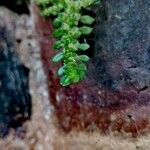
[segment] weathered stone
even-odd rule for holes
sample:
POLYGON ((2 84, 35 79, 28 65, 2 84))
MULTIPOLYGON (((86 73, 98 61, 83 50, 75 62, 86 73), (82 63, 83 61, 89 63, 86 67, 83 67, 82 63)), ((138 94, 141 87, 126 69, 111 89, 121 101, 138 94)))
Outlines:
POLYGON ((21 61, 20 60, 15 51, 15 41, 13 38, 12 32, 13 30, 13 25, 11 29, 11 25, 6 21, 8 19, 7 16, 5 21, 1 15, 0 18, 0 84, 0 133, 0 137, 5 135, 9 132, 9 128, 16 128, 22 125, 22 123, 26 120, 30 118, 31 114, 31 101, 29 93, 28 81, 29 69, 22 65, 21 61))
POLYGON ((39 33, 41 48, 41 53, 46 73, 48 77, 48 83, 51 101, 55 107, 56 116, 57 116, 61 127, 66 131, 70 131, 74 128, 79 130, 83 129, 94 130, 95 126, 105 132, 117 131, 124 133, 130 133, 135 136, 146 131, 149 129, 150 113, 150 58, 150 7, 150 0, 120 0, 116 2, 116 0, 104 0, 98 8, 94 8, 97 16, 96 26, 94 30, 95 36, 95 50, 94 57, 89 62, 87 76, 86 80, 74 85, 64 88, 59 85, 56 72, 59 66, 49 61, 55 53, 52 49, 53 40, 49 41, 49 34, 52 35, 52 27, 47 21, 36 15, 36 22, 37 32, 39 33))
MULTIPOLYGON (((150 1, 146 0, 140 1, 142 0, 125 0, 116 2, 115 0, 109 1, 105 0, 107 1, 103 1, 102 8, 106 8, 103 11, 107 17, 104 19, 99 15, 97 15, 97 21, 95 29, 95 59, 92 63, 96 64, 95 69, 97 78, 96 82, 100 83, 102 85, 107 88, 114 91, 118 91, 125 86, 134 86, 134 88, 140 91, 142 89, 150 86, 150 14, 150 1)), ((96 14, 102 14, 102 9, 97 9, 96 14)))

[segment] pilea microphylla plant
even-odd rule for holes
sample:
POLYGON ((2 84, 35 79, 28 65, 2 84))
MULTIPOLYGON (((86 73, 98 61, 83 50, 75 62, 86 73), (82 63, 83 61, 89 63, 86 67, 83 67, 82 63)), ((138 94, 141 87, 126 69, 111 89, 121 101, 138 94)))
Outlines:
POLYGON ((84 35, 88 35, 92 32, 92 28, 88 26, 90 25, 94 22, 94 18, 88 15, 82 15, 81 9, 85 9, 94 4, 96 4, 100 1, 96 0, 36 0, 37 2, 41 7, 42 15, 47 16, 53 15, 55 19, 53 21, 53 25, 55 29, 53 34, 56 39, 56 41, 54 45, 54 49, 61 51, 56 55, 52 58, 53 62, 58 62, 63 61, 63 66, 58 69, 58 76, 60 76, 60 83, 62 86, 66 86, 84 79, 85 77, 86 72, 87 68, 85 64, 89 59, 90 58, 86 55, 78 55, 77 52, 79 51, 83 51, 88 50, 90 46, 86 42, 84 43, 80 43, 79 41, 79 37, 84 35), (79 23, 84 25, 80 27, 79 28, 79 23))

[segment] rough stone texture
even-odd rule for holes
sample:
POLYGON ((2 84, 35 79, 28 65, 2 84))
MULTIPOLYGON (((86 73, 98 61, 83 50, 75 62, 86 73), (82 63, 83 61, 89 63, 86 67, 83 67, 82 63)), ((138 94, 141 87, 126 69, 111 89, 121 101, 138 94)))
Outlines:
POLYGON ((9 16, 5 18, 0 13, 0 136, 3 136, 7 134, 9 130, 9 128, 16 128, 21 126, 24 121, 30 118, 31 114, 31 101, 29 93, 28 80, 29 71, 21 62, 15 51, 15 41, 13 35, 14 24, 13 23, 13 19, 9 16), (9 20, 10 22, 7 21, 9 20))
MULTIPOLYGON (((0 148, 7 150, 29 150, 34 149, 47 150, 150 150, 150 136, 148 131, 146 135, 142 135, 135 138, 123 136, 119 134, 114 133, 106 134, 101 134, 96 130, 91 130, 91 132, 86 132, 83 130, 79 132, 76 129, 69 133, 65 133, 58 127, 60 127, 52 112, 51 105, 49 108, 48 101, 48 93, 46 83, 48 83, 49 87, 57 87, 57 92, 59 88, 60 88, 56 76, 49 76, 50 80, 46 82, 44 73, 36 73, 38 72, 42 72, 42 67, 39 67, 40 57, 39 59, 40 52, 38 40, 43 42, 41 54, 45 47, 47 53, 43 54, 47 60, 43 65, 47 65, 44 70, 48 73, 48 68, 51 74, 53 72, 58 68, 54 68, 54 64, 51 64, 49 60, 50 54, 54 53, 54 51, 49 50, 50 45, 53 41, 49 41, 49 35, 44 33, 49 33, 52 29, 49 22, 38 16, 37 8, 32 5, 31 10, 31 16, 22 16, 17 18, 16 35, 17 40, 21 41, 18 45, 18 52, 21 57, 21 59, 24 63, 24 65, 30 67, 30 92, 32 96, 33 108, 32 119, 26 124, 28 131, 23 139, 17 138, 14 133, 10 135, 4 140, 0 140, 0 148), (36 24, 36 28, 38 25, 38 34, 35 33, 33 21, 37 20, 38 19, 40 24, 36 24), (50 82, 54 80, 56 82, 50 82)), ((55 102, 55 107, 60 100, 59 94, 55 94, 55 90, 51 90, 54 97, 50 96, 51 99, 55 100, 55 96, 58 99, 55 102)), ((92 93, 96 93, 95 88, 92 91, 92 86, 88 92, 92 93)), ((73 91, 70 95, 74 95, 73 91)), ((83 112, 82 114, 85 114, 84 109, 83 112)), ((87 88, 86 86, 81 88, 87 88)), ((6 14, 8 10, 4 13, 6 14)), ((99 90, 99 95, 101 92, 99 90)), ((60 107, 64 105, 60 105, 60 107)), ((11 16, 12 18, 12 11, 11 16)), ((86 98, 86 96, 83 97, 86 98)))
POLYGON ((147 0, 142 1, 140 0, 123 0, 119 1, 111 0, 104 0, 102 5, 95 9, 97 16, 97 20, 94 32, 95 34, 95 56, 89 61, 87 79, 79 83, 66 88, 59 86, 56 71, 59 66, 52 64, 49 60, 54 54, 52 47, 53 40, 48 42, 49 36, 52 32, 52 27, 40 19, 36 22, 37 26, 37 30, 41 38, 40 42, 41 44, 41 53, 43 60, 46 74, 48 75, 49 83, 48 85, 50 90, 51 101, 55 107, 56 113, 61 127, 66 131, 70 131, 74 128, 77 130, 87 129, 88 130, 95 130, 96 127, 105 133, 113 131, 124 133, 129 133, 135 136, 147 131, 149 129, 150 97, 150 72, 149 68, 150 62, 149 48, 150 34, 150 9, 150 2, 147 0))
MULTIPOLYGON (((148 89, 150 85, 150 14, 150 0, 129 0, 117 1, 113 0, 109 1, 105 0, 107 1, 103 1, 102 7, 105 8, 104 12, 107 17, 103 18, 97 15, 97 23, 95 29, 95 47, 96 51, 95 56, 97 56, 95 64, 95 69, 98 83, 109 89, 113 91, 119 91, 126 86, 131 86, 139 92, 148 89)), ((97 9, 96 13, 101 14, 103 9, 97 9)))

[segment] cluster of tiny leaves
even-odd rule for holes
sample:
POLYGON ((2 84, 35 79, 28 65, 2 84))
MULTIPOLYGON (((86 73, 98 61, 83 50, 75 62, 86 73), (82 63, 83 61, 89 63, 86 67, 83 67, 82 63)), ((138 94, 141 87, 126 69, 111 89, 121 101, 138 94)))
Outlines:
POLYGON ((85 42, 86 43, 80 43, 78 39, 82 35, 87 35, 91 33, 93 28, 89 27, 94 21, 94 18, 88 15, 81 15, 81 9, 85 9, 92 5, 93 4, 95 4, 99 2, 98 0, 37 0, 38 4, 43 8, 42 11, 42 15, 47 16, 53 15, 55 18, 53 22, 53 27, 54 25, 55 30, 53 34, 54 36, 57 40, 54 45, 54 49, 58 50, 59 52, 58 54, 53 57, 53 62, 56 62, 63 61, 63 66, 58 69, 58 76, 60 76, 60 83, 62 86, 66 86, 84 79, 85 77, 86 72, 87 68, 85 64, 89 59, 90 58, 86 55, 79 55, 78 56, 77 51, 83 51, 88 50, 90 46, 85 42), (79 28, 79 23, 84 25, 80 27, 79 28))

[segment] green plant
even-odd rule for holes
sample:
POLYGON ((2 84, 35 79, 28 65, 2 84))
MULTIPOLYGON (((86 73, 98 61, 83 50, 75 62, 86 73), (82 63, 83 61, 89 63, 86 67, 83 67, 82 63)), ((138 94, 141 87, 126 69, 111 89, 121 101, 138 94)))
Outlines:
POLYGON ((59 68, 58 73, 60 77, 60 82, 62 86, 66 86, 84 79, 85 77, 86 72, 87 68, 85 64, 89 59, 90 58, 86 55, 78 55, 77 52, 78 50, 83 51, 87 50, 90 46, 86 43, 79 43, 79 40, 78 40, 81 35, 87 35, 91 33, 93 28, 89 27, 94 21, 94 18, 88 15, 82 15, 81 9, 85 9, 92 5, 92 4, 96 4, 99 0, 37 0, 38 4, 41 6, 42 14, 42 15, 46 16, 50 16, 51 15, 55 16, 53 23, 55 29, 54 34, 54 36, 57 40, 55 44, 54 45, 54 49, 61 51, 57 54, 57 55, 53 57, 53 62, 56 62, 63 61, 63 66, 59 68), (79 23, 84 25, 82 27, 78 27, 79 23))

